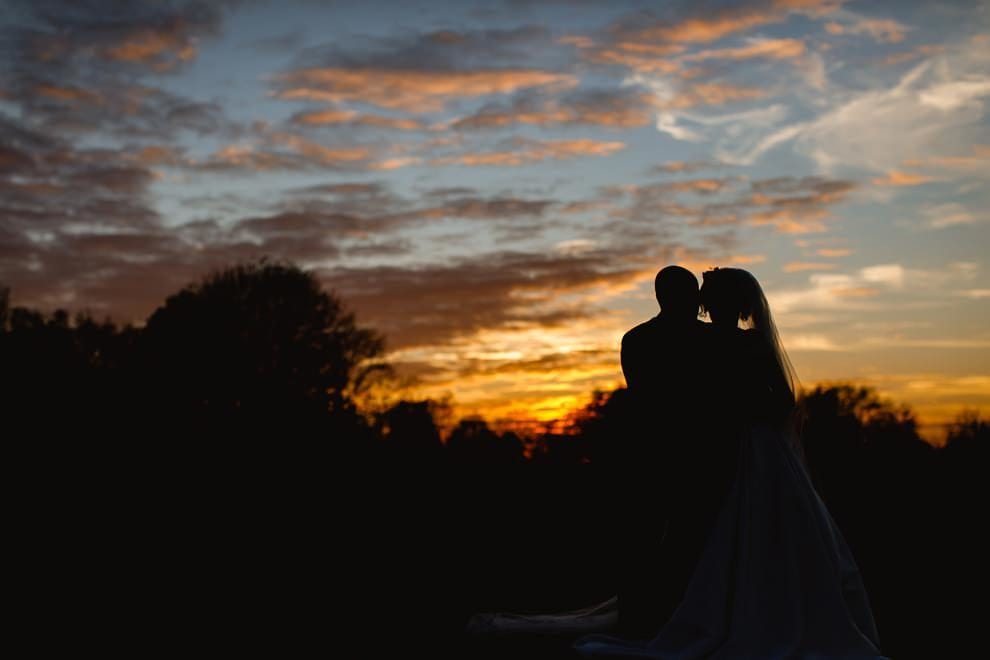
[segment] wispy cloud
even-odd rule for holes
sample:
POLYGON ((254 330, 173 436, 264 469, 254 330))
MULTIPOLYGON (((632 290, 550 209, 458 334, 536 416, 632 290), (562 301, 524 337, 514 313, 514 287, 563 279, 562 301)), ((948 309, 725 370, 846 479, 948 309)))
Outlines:
MULTIPOLYGON (((964 290, 979 277, 980 271, 978 265, 970 262, 952 262, 940 268, 926 269, 909 268, 897 263, 868 266, 849 273, 812 273, 808 279, 808 287, 772 290, 767 294, 774 309, 786 319, 788 315, 815 310, 863 310, 875 308, 875 303, 865 304, 863 300, 892 295, 927 296, 927 303, 940 302, 946 291, 964 290)), ((895 304, 889 296, 886 300, 887 305, 895 304)))
POLYGON ((889 172, 904 162, 937 155, 944 149, 957 147, 961 138, 977 141, 980 121, 984 113, 984 97, 990 96, 990 78, 984 72, 989 57, 980 51, 959 47, 918 64, 890 87, 835 94, 838 101, 827 110, 810 120, 791 124, 767 134, 756 146, 747 150, 726 150, 724 156, 736 162, 751 163, 771 149, 789 143, 812 159, 825 171, 843 167, 889 172))
POLYGON ((831 216, 831 207, 844 201, 856 186, 851 181, 818 177, 778 177, 748 181, 734 177, 692 179, 637 185, 625 185, 606 188, 602 194, 613 200, 629 197, 632 204, 627 208, 613 210, 613 216, 651 223, 658 217, 685 217, 691 225, 703 227, 746 224, 771 227, 781 234, 807 234, 827 231, 827 223, 831 216))
POLYGON ((896 20, 890 19, 881 19, 861 17, 856 17, 848 23, 832 22, 826 23, 824 27, 829 34, 836 35, 850 34, 855 35, 866 35, 879 42, 886 43, 897 43, 903 41, 910 28, 896 20))
POLYGON ((922 212, 926 219, 927 226, 933 229, 942 229, 948 227, 963 225, 969 225, 977 222, 978 218, 965 207, 958 203, 952 202, 925 207, 922 212))

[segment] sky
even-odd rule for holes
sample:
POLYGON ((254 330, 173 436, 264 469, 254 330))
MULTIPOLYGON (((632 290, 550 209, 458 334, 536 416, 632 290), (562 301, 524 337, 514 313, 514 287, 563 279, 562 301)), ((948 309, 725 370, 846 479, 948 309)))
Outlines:
POLYGON ((388 356, 416 396, 450 396, 456 411, 497 420, 555 420, 588 401, 593 390, 622 385, 618 346, 624 331, 658 313, 652 279, 662 266, 678 263, 698 274, 717 265, 746 268, 761 282, 802 385, 853 379, 915 408, 930 434, 964 408, 990 410, 990 130, 990 3, 814 0, 722 2, 555 1, 347 2, 63 2, 2 0, 0 15, 0 283, 10 287, 13 304, 75 310, 140 324, 170 294, 214 269, 262 257, 289 260, 313 272, 357 314, 358 321, 387 335, 388 356))

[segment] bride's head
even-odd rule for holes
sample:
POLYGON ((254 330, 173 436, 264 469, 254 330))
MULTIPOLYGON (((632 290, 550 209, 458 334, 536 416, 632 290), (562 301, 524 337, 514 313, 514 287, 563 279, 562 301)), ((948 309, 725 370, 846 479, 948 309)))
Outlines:
POLYGON ((707 312, 713 323, 717 326, 737 327, 740 321, 752 324, 756 309, 761 301, 762 293, 756 279, 747 271, 734 268, 716 268, 703 273, 703 282, 700 293, 702 309, 707 312))
POLYGON ((700 293, 702 309, 707 312, 713 324, 722 327, 738 327, 741 322, 747 327, 757 332, 773 351, 781 371, 789 382, 792 393, 796 392, 794 370, 784 350, 771 314, 768 302, 756 278, 747 271, 735 268, 715 268, 703 273, 703 282, 700 293))

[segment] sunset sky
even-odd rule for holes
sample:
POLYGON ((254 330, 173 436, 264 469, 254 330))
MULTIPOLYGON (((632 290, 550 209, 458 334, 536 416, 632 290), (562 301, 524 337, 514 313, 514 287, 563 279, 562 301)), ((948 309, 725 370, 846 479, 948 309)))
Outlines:
POLYGON ((359 321, 387 334, 390 358, 425 397, 452 394, 458 412, 501 418, 552 420, 587 401, 592 390, 622 384, 617 349, 623 332, 657 312, 652 278, 662 266, 678 262, 698 274, 714 265, 747 267, 763 284, 801 382, 854 379, 915 407, 926 424, 946 423, 963 407, 990 410, 990 121, 990 2, 779 0, 740 2, 455 1, 445 2, 114 2, 0 1, 0 284, 10 286, 14 304, 89 311, 139 323, 169 294, 217 267, 266 255, 310 268, 357 313, 359 321))

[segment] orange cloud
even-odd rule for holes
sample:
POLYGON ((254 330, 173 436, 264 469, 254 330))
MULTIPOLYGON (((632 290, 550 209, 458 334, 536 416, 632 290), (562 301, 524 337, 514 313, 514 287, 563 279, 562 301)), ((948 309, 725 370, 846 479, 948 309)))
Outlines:
POLYGON ((279 98, 316 100, 330 102, 363 102, 387 108, 418 112, 438 112, 451 100, 459 98, 471 98, 495 94, 507 94, 522 89, 537 87, 571 88, 577 85, 577 78, 571 75, 537 70, 515 69, 465 71, 431 71, 376 69, 315 68, 301 70, 281 75, 277 80, 286 87, 275 94, 279 98))
POLYGON ((873 297, 879 295, 879 289, 868 287, 850 287, 848 288, 837 288, 831 290, 831 294, 839 298, 856 298, 873 297))
POLYGON ((646 39, 650 38, 679 43, 706 43, 716 41, 733 33, 744 31, 770 23, 779 22, 784 19, 784 15, 776 12, 746 11, 725 11, 708 17, 690 18, 671 25, 657 27, 639 32, 638 37, 646 39))
POLYGON ((347 162, 366 160, 372 155, 370 148, 364 146, 337 148, 332 148, 308 141, 298 136, 287 133, 273 133, 270 137, 274 143, 283 145, 304 156, 319 163, 331 165, 342 161, 347 162))
POLYGON ((803 14, 813 18, 818 18, 834 12, 840 9, 847 0, 775 0, 772 5, 779 9, 803 14))
POLYGON ((678 72, 682 66, 675 60, 661 58, 651 55, 645 55, 638 52, 627 52, 633 44, 618 44, 617 46, 591 51, 586 55, 586 59, 592 62, 600 64, 624 66, 642 73, 661 73, 672 74, 678 72))
POLYGON ((489 153, 475 153, 463 154, 458 156, 438 158, 433 161, 433 164, 439 165, 458 164, 473 166, 483 166, 487 165, 498 166, 513 166, 539 159, 532 158, 527 154, 523 153, 509 152, 491 152, 489 153))
POLYGON ((583 35, 565 35, 557 40, 558 43, 567 45, 571 45, 581 49, 590 48, 594 45, 594 40, 590 37, 583 35))
POLYGON ((766 255, 734 255, 727 258, 724 263, 727 265, 749 265, 758 263, 762 263, 766 261, 766 255))
POLYGON ((794 272, 827 270, 835 268, 835 264, 831 263, 807 262, 789 262, 782 267, 784 271, 789 273, 794 272))
MULTIPOLYGON (((852 182, 818 177, 778 177, 751 181, 749 193, 738 199, 693 209, 687 208, 685 215, 700 213, 701 225, 711 225, 732 223, 743 217, 748 217, 749 224, 756 226, 772 226, 778 233, 791 234, 803 234, 824 232, 827 228, 825 222, 830 216, 828 206, 843 201, 855 187, 852 182)), ((713 179, 726 185, 734 179, 713 179)), ((667 209, 668 214, 675 209, 667 209)))
POLYGON ((360 115, 355 111, 335 109, 324 110, 297 114, 292 119, 293 123, 307 125, 318 125, 350 123, 356 125, 361 125, 400 130, 420 130, 424 128, 421 122, 408 118, 395 118, 376 115, 360 115))
POLYGON ((734 84, 713 82, 715 83, 697 83, 684 88, 671 98, 657 103, 662 109, 684 109, 700 105, 721 105, 736 101, 754 99, 765 96, 767 92, 759 88, 740 86, 734 84))
POLYGON ((140 62, 149 60, 158 56, 167 51, 175 51, 178 58, 185 61, 191 59, 195 56, 196 50, 191 44, 179 45, 171 35, 152 32, 145 32, 117 46, 112 47, 105 50, 106 55, 111 59, 130 62, 140 62))
POLYGON ((301 113, 293 117, 292 121, 297 124, 314 125, 343 123, 351 121, 356 117, 358 113, 350 110, 329 109, 318 111, 301 113))
POLYGON ((397 157, 380 161, 369 166, 370 170, 385 171, 392 170, 419 163, 422 159, 415 157, 397 157))
POLYGON ((265 171, 279 169, 294 169, 313 165, 326 166, 346 165, 350 167, 362 165, 374 155, 370 147, 358 146, 333 148, 308 141, 296 135, 285 133, 270 133, 265 138, 272 144, 284 147, 289 151, 260 150, 252 145, 228 145, 216 151, 203 163, 191 163, 196 166, 212 169, 240 168, 252 170, 265 171))
POLYGON ((467 128, 498 127, 516 124, 547 125, 573 123, 575 116, 573 112, 557 107, 549 106, 544 108, 530 111, 515 111, 509 110, 497 112, 483 112, 457 121, 452 125, 456 128, 467 128))
POLYGON ((987 167, 987 162, 990 158, 990 145, 973 145, 969 154, 957 156, 930 156, 923 159, 908 160, 904 164, 909 167, 940 167, 963 170, 970 169, 983 169, 987 167))
POLYGON ((794 209, 781 208, 775 210, 755 213, 750 217, 751 224, 758 226, 769 225, 773 226, 778 232, 786 234, 794 234, 817 233, 826 231, 826 227, 823 222, 829 215, 827 211, 820 209, 798 211, 794 209))
POLYGON ((815 17, 819 17, 841 8, 842 0, 776 0, 768 5, 747 7, 735 7, 707 13, 703 16, 692 17, 676 22, 637 30, 633 33, 640 39, 645 41, 656 40, 677 43, 708 43, 717 41, 727 36, 765 25, 784 22, 791 13, 800 13, 815 17))
POLYGON ((171 147, 162 145, 150 145, 142 148, 131 155, 132 159, 145 166, 166 165, 178 165, 182 163, 183 159, 177 150, 171 147))
POLYGON ((681 58, 684 61, 701 61, 713 59, 736 60, 742 60, 756 58, 766 58, 778 60, 794 59, 802 56, 806 51, 805 43, 800 40, 788 38, 780 39, 767 39, 756 41, 744 47, 707 50, 701 51, 687 55, 681 58))
POLYGON ((933 177, 919 174, 897 171, 899 170, 891 170, 888 174, 883 177, 875 178, 872 180, 875 185, 901 187, 920 185, 934 180, 933 177))
POLYGON ((623 52, 657 56, 667 56, 679 54, 685 50, 685 46, 674 44, 645 43, 634 41, 620 41, 612 44, 612 47, 623 52))
POLYGON ((100 102, 100 96, 89 91, 75 87, 67 86, 61 86, 50 84, 40 84, 35 87, 35 91, 38 95, 55 100, 66 102, 79 102, 95 104, 100 102))
POLYGON ((882 64, 890 66, 902 63, 926 56, 935 55, 944 52, 945 47, 941 45, 928 44, 930 45, 921 45, 911 50, 888 55, 881 60, 882 64))
POLYGON ((712 169, 721 167, 725 164, 714 161, 669 161, 653 168, 658 172, 671 173, 689 173, 704 169, 712 169))
POLYGON ((438 165, 461 164, 471 166, 516 166, 546 160, 566 160, 585 155, 608 156, 626 147, 625 143, 597 141, 588 139, 577 139, 579 140, 516 141, 522 148, 518 150, 463 154, 438 158, 431 162, 438 165))
POLYGON ((188 34, 186 22, 180 20, 160 29, 143 29, 133 32, 118 44, 103 48, 101 52, 106 59, 120 62, 137 63, 148 65, 157 70, 170 70, 180 63, 193 60, 197 54, 197 49, 192 37, 188 34))
POLYGON ((830 258, 837 258, 851 255, 853 250, 841 248, 823 248, 816 251, 819 256, 830 258))
POLYGON ((355 120, 355 124, 399 130, 420 130, 424 128, 423 124, 417 120, 406 118, 394 118, 375 115, 362 115, 355 120))
POLYGON ((693 179, 695 180, 679 181, 661 184, 663 189, 678 192, 714 193, 720 191, 728 185, 729 179, 693 179))

